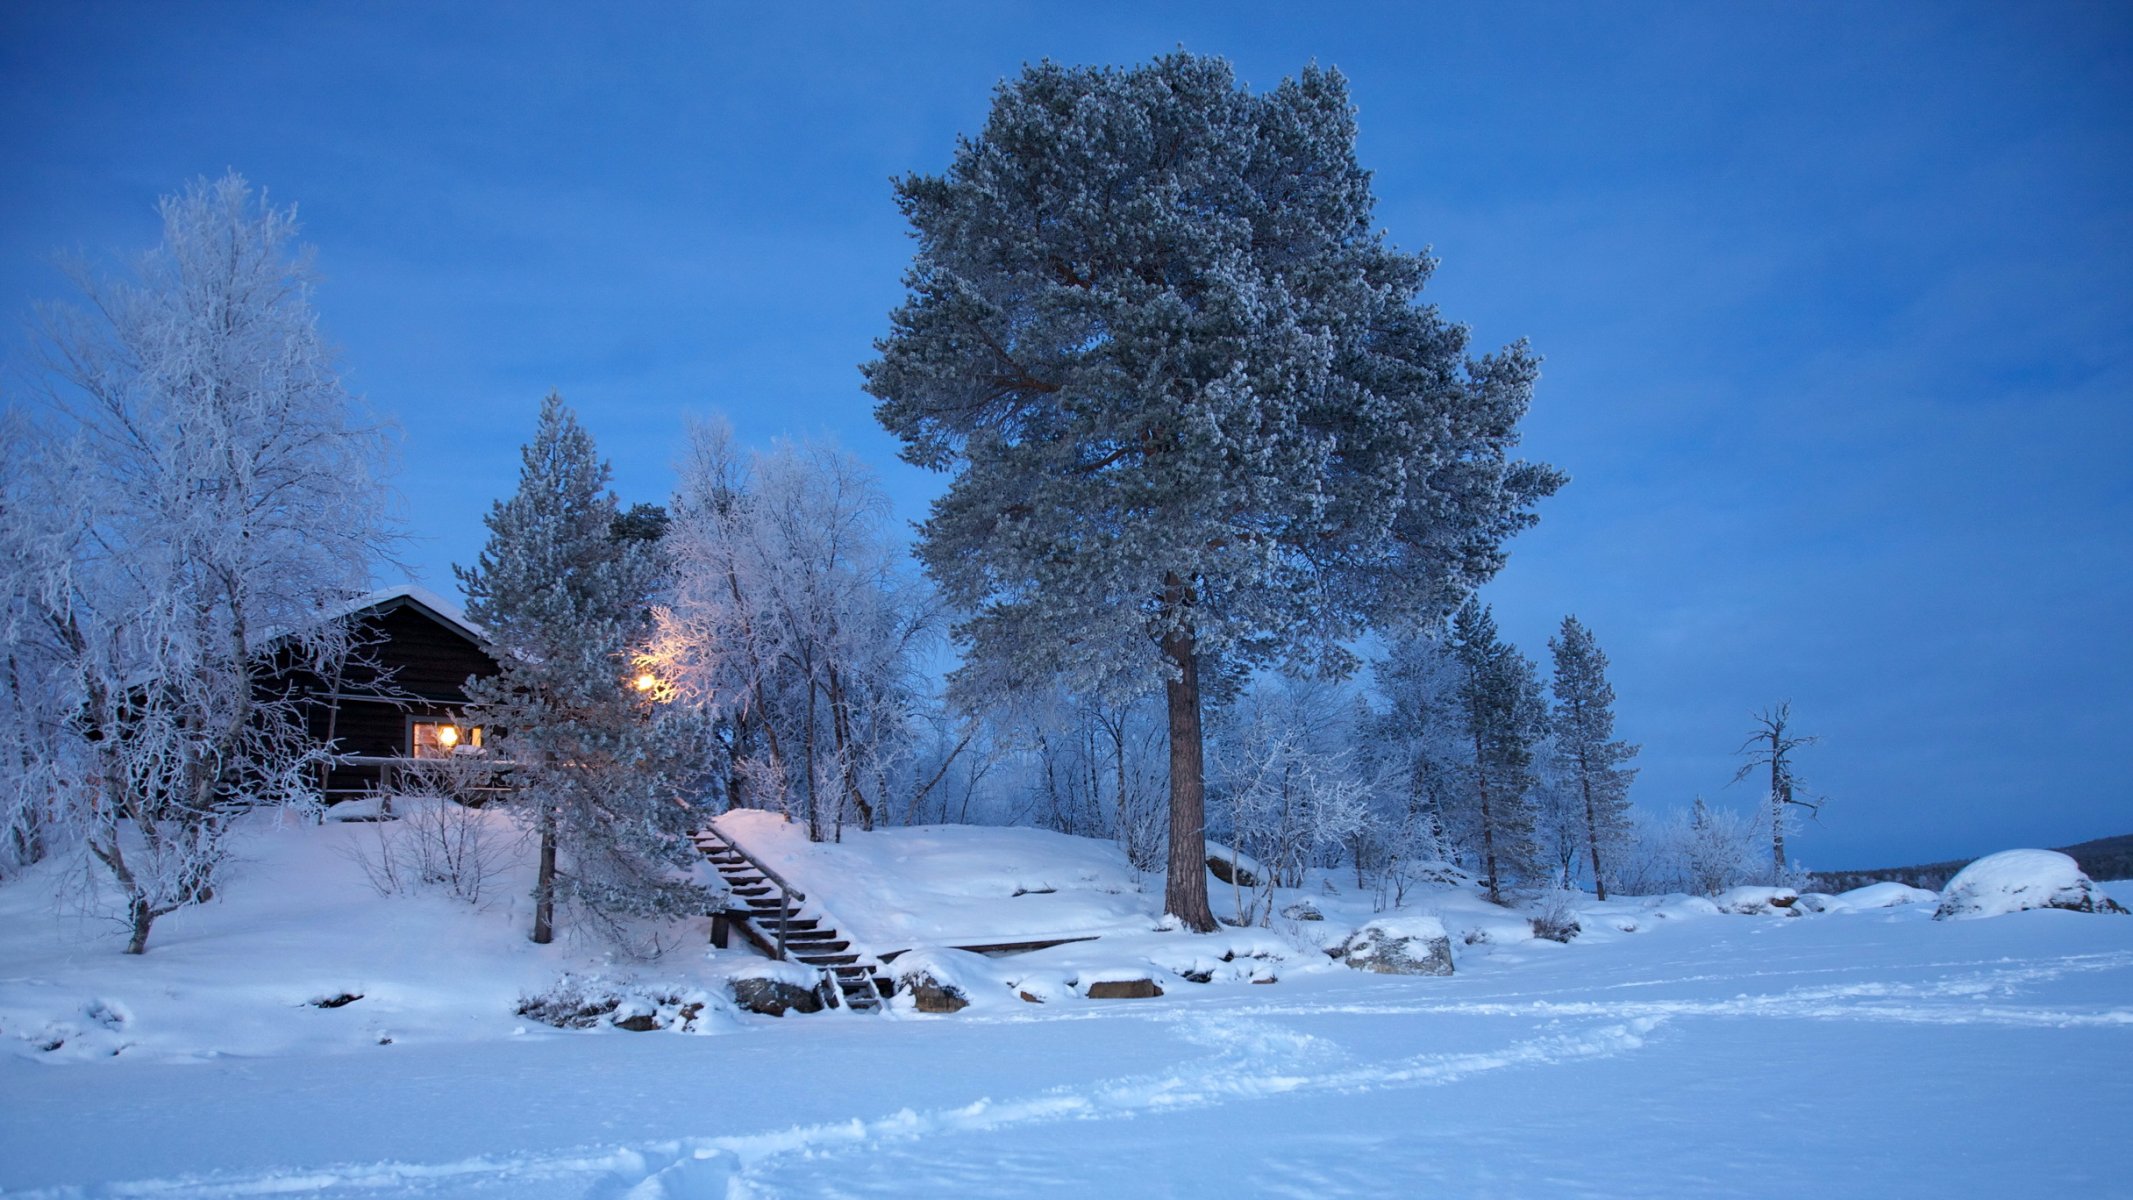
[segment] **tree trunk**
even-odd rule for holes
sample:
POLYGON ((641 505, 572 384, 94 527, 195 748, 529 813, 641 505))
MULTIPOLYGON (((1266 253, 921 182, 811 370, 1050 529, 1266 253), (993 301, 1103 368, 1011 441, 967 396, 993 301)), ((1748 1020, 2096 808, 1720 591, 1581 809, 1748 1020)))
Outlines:
POLYGON ((1170 735, 1170 836, 1164 912, 1177 917, 1193 932, 1213 932, 1217 927, 1210 908, 1206 885, 1203 742, 1195 639, 1187 609, 1189 602, 1183 580, 1174 574, 1166 576, 1165 606, 1180 617, 1174 627, 1162 636, 1162 650, 1177 671, 1177 677, 1165 683, 1170 735))
POLYGON ((1607 897, 1605 889, 1598 838, 1596 809, 1591 784, 1592 768, 1585 750, 1581 748, 1578 755, 1580 784, 1587 821, 1588 844, 1595 883, 1596 899, 1604 902, 1607 897))
POLYGON ((137 894, 129 899, 129 915, 131 934, 125 953, 133 955, 144 954, 156 914, 152 906, 141 896, 137 894))
POLYGON ((1475 778, 1478 791, 1483 845, 1483 857, 1489 902, 1500 904, 1501 898, 1494 841, 1494 832, 1484 746, 1478 733, 1474 737, 1476 761, 1475 778))
POLYGON ((1771 769, 1771 790, 1773 853, 1774 870, 1772 884, 1777 884, 1785 872, 1786 860, 1783 826, 1786 798, 1782 783, 1782 765, 1781 751, 1775 748, 1778 739, 1773 735, 1773 747, 1771 769))
POLYGON ((541 829, 535 900, 536 906, 531 940, 537 944, 550 944, 554 939, 554 900, 557 850, 557 840, 553 808, 545 810, 541 829))

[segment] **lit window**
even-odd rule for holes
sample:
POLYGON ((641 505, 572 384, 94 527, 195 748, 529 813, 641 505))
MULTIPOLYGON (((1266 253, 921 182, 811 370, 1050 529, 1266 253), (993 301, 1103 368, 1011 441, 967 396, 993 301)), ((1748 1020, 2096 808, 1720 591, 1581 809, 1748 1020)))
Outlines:
POLYGON ((445 758, 453 755, 478 752, 483 744, 483 728, 479 726, 463 726, 453 722, 433 721, 414 721, 411 727, 412 756, 418 759, 445 758))

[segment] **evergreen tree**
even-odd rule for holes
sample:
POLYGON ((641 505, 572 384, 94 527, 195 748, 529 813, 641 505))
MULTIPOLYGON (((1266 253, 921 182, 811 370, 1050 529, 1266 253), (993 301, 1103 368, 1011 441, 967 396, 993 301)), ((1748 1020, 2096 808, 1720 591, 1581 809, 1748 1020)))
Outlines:
POLYGON ((1501 641, 1491 612, 1470 597, 1455 616, 1451 644, 1462 669, 1460 695, 1473 754, 1471 812, 1478 837, 1480 861, 1491 902, 1502 903, 1503 882, 1511 876, 1530 880, 1538 874, 1534 790, 1538 782, 1533 769, 1534 745, 1541 735, 1545 715, 1536 668, 1518 649, 1501 641))
POLYGON ((540 835, 533 941, 552 941, 559 901, 615 930, 618 917, 700 914, 709 898, 675 874, 691 862, 689 835, 704 816, 691 804, 709 746, 704 723, 690 708, 660 704, 660 688, 642 685, 632 659, 649 637, 651 595, 659 574, 658 543, 631 534, 608 487, 609 467, 598 459, 590 436, 556 394, 543 402, 534 439, 525 447, 518 491, 485 518, 491 534, 474 567, 455 569, 468 597, 468 615, 482 626, 502 671, 469 687, 483 721, 503 733, 497 748, 513 765, 515 809, 540 835))
POLYGON ((1589 852, 1597 898, 1606 899, 1606 878, 1602 848, 1617 845, 1629 835, 1628 789, 1636 771, 1623 765, 1636 755, 1640 747, 1614 739, 1614 692, 1606 677, 1607 657, 1589 631, 1573 616, 1564 617, 1558 636, 1549 641, 1554 666, 1553 690, 1556 703, 1551 722, 1555 766, 1562 785, 1582 810, 1585 844, 1589 852))
POLYGON ((1170 843, 1165 908, 1196 930, 1214 928, 1205 886, 1201 677, 1217 683, 1261 662, 1340 673, 1354 665, 1343 645, 1366 627, 1433 620, 1501 565, 1503 539, 1532 522, 1531 505, 1562 482, 1551 468, 1507 460, 1538 370, 1524 345, 1469 358, 1464 330, 1416 301, 1433 260, 1393 249, 1373 226, 1369 177, 1354 158, 1355 119, 1341 75, 1312 67, 1261 96, 1239 87, 1227 61, 1175 52, 1134 70, 1034 65, 1000 87, 983 133, 961 142, 945 174, 902 177, 896 194, 919 242, 906 298, 865 374, 880 417, 914 464, 955 474, 923 528, 919 554, 949 600, 972 616, 957 629, 970 654, 957 686, 1037 687, 1051 680, 1118 699, 1165 688, 1170 736, 1170 843))

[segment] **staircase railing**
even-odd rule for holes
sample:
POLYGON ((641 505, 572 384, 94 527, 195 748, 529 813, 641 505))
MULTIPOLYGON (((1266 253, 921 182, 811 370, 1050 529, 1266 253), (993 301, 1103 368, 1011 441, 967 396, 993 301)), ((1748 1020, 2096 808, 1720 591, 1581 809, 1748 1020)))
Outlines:
POLYGON ((754 870, 779 889, 779 913, 775 940, 776 960, 787 961, 786 933, 795 909, 795 902, 806 900, 805 894, 793 886, 772 868, 744 848, 733 838, 713 828, 711 831, 730 852, 743 860, 754 870))

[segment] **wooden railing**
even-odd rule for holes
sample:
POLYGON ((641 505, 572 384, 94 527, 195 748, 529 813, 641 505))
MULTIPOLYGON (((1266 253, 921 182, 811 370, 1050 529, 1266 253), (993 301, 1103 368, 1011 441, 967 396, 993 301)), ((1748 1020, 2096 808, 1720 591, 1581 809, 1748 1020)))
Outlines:
POLYGON ((739 857, 766 880, 778 888, 780 905, 775 940, 775 957, 781 961, 787 960, 786 936, 789 923, 793 918, 796 903, 806 900, 805 894, 794 887, 771 867, 739 845, 735 839, 714 828, 710 831, 730 852, 739 857))

